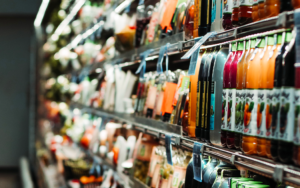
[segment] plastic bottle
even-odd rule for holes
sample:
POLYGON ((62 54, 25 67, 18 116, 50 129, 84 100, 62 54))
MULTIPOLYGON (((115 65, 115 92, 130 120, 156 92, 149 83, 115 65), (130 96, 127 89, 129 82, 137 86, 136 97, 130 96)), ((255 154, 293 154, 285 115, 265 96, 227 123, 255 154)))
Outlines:
POLYGON ((271 151, 271 155, 273 160, 278 160, 278 146, 279 138, 280 118, 280 100, 282 81, 282 71, 283 67, 282 66, 283 54, 285 53, 287 44, 288 44, 291 39, 291 34, 292 33, 288 32, 282 34, 282 38, 281 47, 276 58, 275 65, 274 86, 273 90, 272 91, 272 126, 272 130, 271 151))
POLYGON ((194 1, 189 1, 189 3, 187 7, 185 15, 186 15, 185 18, 184 26, 185 36, 187 40, 192 39, 193 37, 194 21, 194 12, 195 14, 194 9, 195 11, 194 1))
POLYGON ((260 56, 262 52, 265 45, 265 38, 257 38, 254 51, 250 58, 250 60, 248 63, 247 73, 246 80, 246 92, 245 103, 246 101, 244 112, 244 129, 242 141, 242 149, 245 154, 253 155, 257 153, 257 135, 256 137, 257 129, 257 122, 258 118, 257 114, 259 107, 258 103, 259 85, 258 85, 261 73, 260 64, 260 56))
MULTIPOLYGON (((259 122, 258 120, 257 123, 257 137, 258 135, 257 142, 257 154, 261 156, 266 156, 267 154, 267 141, 266 139, 267 135, 267 131, 268 131, 270 127, 271 126, 267 126, 266 120, 267 116, 266 117, 267 109, 267 86, 268 72, 272 68, 272 62, 270 62, 270 52, 274 53, 273 52, 274 38, 273 36, 266 36, 265 38, 265 42, 266 44, 263 53, 261 54, 261 58, 260 62, 261 66, 261 73, 262 71, 261 77, 259 81, 259 89, 260 87, 258 98, 259 96, 259 104, 260 108, 258 113, 256 114, 261 117, 259 122)), ((273 72, 275 68, 273 62, 273 70, 273 72)), ((270 130, 268 133, 269 134, 270 134, 270 130)))
POLYGON ((203 137, 207 143, 209 143, 210 137, 210 121, 212 112, 211 109, 211 92, 212 74, 214 69, 216 58, 219 48, 220 47, 218 47, 213 50, 212 55, 211 62, 209 63, 209 67, 207 72, 206 89, 206 94, 205 113, 205 122, 203 133, 203 137))
POLYGON ((211 31, 218 31, 223 30, 222 23, 222 6, 223 1, 221 0, 212 0, 211 17, 211 31))
POLYGON ((276 16, 280 13, 280 0, 265 0, 264 5, 264 10, 265 18, 267 18, 271 17, 276 16))
POLYGON ((268 48, 271 48, 271 51, 269 53, 268 67, 266 77, 267 75, 266 82, 266 91, 265 89, 266 95, 266 130, 267 128, 266 137, 266 154, 268 158, 272 158, 271 153, 271 149, 272 129, 272 125, 271 127, 272 121, 272 90, 274 86, 275 65, 275 61, 277 56, 278 50, 280 49, 281 45, 282 35, 280 34, 274 34, 274 37, 273 35, 269 35, 269 37, 273 37, 273 39, 268 37, 268 48), (273 40, 273 44, 272 43, 273 40))
POLYGON ((233 60, 230 64, 229 80, 228 103, 228 110, 227 134, 226 143, 228 148, 235 148, 235 132, 239 132, 235 122, 236 118, 236 91, 237 64, 240 58, 243 53, 243 41, 238 41, 240 42, 236 42, 237 46, 237 50, 235 56, 233 60))
POLYGON ((228 183, 229 183, 231 188, 236 188, 236 185, 238 181, 251 181, 254 179, 252 178, 238 177, 233 177, 235 178, 230 178, 228 183))
POLYGON ((213 58, 213 53, 212 49, 207 49, 208 52, 206 60, 204 67, 201 72, 202 78, 201 76, 201 80, 200 101, 200 108, 199 112, 201 113, 201 117, 199 113, 199 119, 201 122, 201 126, 200 137, 202 141, 205 141, 205 136, 204 138, 205 132, 205 124, 207 124, 207 119, 205 116, 206 112, 207 94, 207 85, 210 83, 207 83, 207 80, 209 72, 209 68, 213 58))
POLYGON ((294 9, 296 9, 300 8, 300 1, 298 0, 291 0, 292 5, 294 9))
POLYGON ((222 25, 225 30, 232 29, 233 27, 231 17, 232 16, 233 2, 232 0, 227 0, 225 1, 224 2, 223 18, 223 20, 222 25))
POLYGON ((236 169, 235 166, 232 165, 224 162, 222 161, 220 161, 218 165, 214 168, 213 172, 210 174, 209 181, 207 184, 207 187, 210 187, 208 188, 212 187, 212 186, 214 183, 216 179, 223 169, 236 169))
POLYGON ((287 49, 283 56, 282 67, 283 65, 282 76, 282 82, 280 102, 280 128, 279 139, 278 156, 281 162, 287 163, 292 162, 293 148, 294 127, 295 119, 295 98, 294 94, 295 80, 295 68, 294 66, 296 62, 295 57, 295 38, 292 38, 288 45, 287 49))
POLYGON ((229 51, 228 47, 222 47, 219 51, 216 57, 216 60, 212 76, 211 88, 211 107, 210 107, 212 111, 210 118, 210 142, 214 145, 221 146, 221 138, 220 134, 221 130, 222 108, 222 103, 223 81, 223 74, 224 66, 226 62, 228 55, 228 51, 229 51))
POLYGON ((214 168, 218 165, 218 161, 216 159, 212 158, 210 163, 208 163, 204 171, 203 169, 203 173, 204 172, 202 177, 203 177, 202 183, 202 187, 207 187, 209 183, 209 178, 211 174, 214 170, 214 168))
POLYGON ((252 2, 251 4, 250 0, 241 0, 240 3, 238 16, 239 18, 239 25, 244 25, 252 22, 252 2))
POLYGON ((219 188, 229 188, 229 182, 228 184, 229 178, 234 177, 240 177, 240 171, 236 169, 224 169, 223 171, 222 169, 221 176, 221 182, 219 188))
POLYGON ((265 18, 264 7, 264 0, 258 0, 258 16, 259 20, 263 20, 265 18))
POLYGON ((200 67, 201 61, 206 55, 202 50, 202 54, 201 51, 196 65, 196 68, 195 75, 191 75, 190 77, 190 81, 189 88, 190 86, 189 93, 189 115, 189 125, 187 128, 189 137, 196 137, 196 121, 197 103, 197 90, 198 78, 200 67))
MULTIPOLYGON (((299 166, 300 166, 300 116, 299 118, 300 112, 300 68, 299 64, 296 63, 295 66, 295 123, 294 144, 293 159, 293 163, 299 166)), ((299 36, 296 36, 296 47, 296 51, 300 50, 299 49, 299 40, 299 36)), ((299 54, 297 53, 296 58, 296 62, 299 58, 299 54)))
MULTIPOLYGON (((241 134, 243 129, 243 113, 242 108, 244 100, 242 99, 244 98, 243 95, 243 64, 245 60, 246 54, 246 45, 246 41, 244 40, 242 40, 238 42, 238 51, 242 51, 242 53, 238 59, 237 67, 236 80, 236 102, 235 111, 233 112, 235 115, 235 125, 234 142, 234 146, 236 149, 240 149, 241 138, 241 134)), ((249 40, 248 42, 248 47, 249 45, 249 40)))
POLYGON ((252 21, 255 22, 259 20, 258 13, 258 0, 253 0, 252 9, 252 21))
MULTIPOLYGON (((197 85, 197 105, 196 110, 197 108, 196 117, 196 136, 197 138, 201 138, 202 119, 202 109, 203 105, 202 104, 203 100, 204 82, 204 71, 206 64, 207 59, 210 57, 209 51, 207 49, 205 53, 202 57, 201 62, 199 68, 198 80, 197 85)), ((204 120, 203 122, 203 129, 204 127, 204 120)), ((203 115, 204 117, 204 114, 203 115)))
POLYGON ((236 187, 239 188, 243 188, 244 185, 249 185, 262 184, 262 182, 260 181, 239 181, 238 180, 237 185, 236 187))
POLYGON ((198 36, 203 36, 208 32, 210 32, 211 18, 211 0, 201 0, 200 3, 200 7, 201 9, 199 13, 200 15, 199 25, 198 30, 198 36))
POLYGON ((228 99, 229 85, 229 81, 230 65, 234 58, 236 53, 236 44, 235 42, 231 44, 231 51, 224 66, 223 73, 223 83, 222 102, 222 113, 221 136, 221 143, 223 147, 227 147, 226 140, 227 136, 227 132, 228 114, 228 99))
POLYGON ((239 8, 239 2, 241 1, 237 0, 233 0, 233 7, 231 21, 232 21, 232 25, 235 27, 239 26, 239 20, 238 16, 239 8))

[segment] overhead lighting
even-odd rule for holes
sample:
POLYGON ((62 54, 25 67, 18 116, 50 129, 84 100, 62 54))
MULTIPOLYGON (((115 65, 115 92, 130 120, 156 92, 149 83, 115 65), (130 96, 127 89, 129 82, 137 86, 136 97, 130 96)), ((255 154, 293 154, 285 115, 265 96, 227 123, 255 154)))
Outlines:
POLYGON ((48 5, 50 1, 51 0, 43 0, 38 12, 36 18, 34 22, 34 26, 37 27, 39 27, 41 24, 44 17, 44 15, 48 6, 48 5))
POLYGON ((84 4, 86 0, 78 0, 76 4, 73 8, 70 13, 60 24, 55 31, 54 35, 55 34, 59 36, 60 35, 61 35, 65 28, 71 21, 76 15, 77 13, 81 8, 84 4))

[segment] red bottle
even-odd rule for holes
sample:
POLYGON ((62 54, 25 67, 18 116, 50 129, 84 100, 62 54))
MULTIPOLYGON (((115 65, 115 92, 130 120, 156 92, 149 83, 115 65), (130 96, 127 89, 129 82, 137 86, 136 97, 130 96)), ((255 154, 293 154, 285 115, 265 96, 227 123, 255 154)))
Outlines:
POLYGON ((238 16, 239 18, 239 25, 244 25, 252 22, 252 2, 251 4, 250 0, 241 0, 240 3, 238 16))

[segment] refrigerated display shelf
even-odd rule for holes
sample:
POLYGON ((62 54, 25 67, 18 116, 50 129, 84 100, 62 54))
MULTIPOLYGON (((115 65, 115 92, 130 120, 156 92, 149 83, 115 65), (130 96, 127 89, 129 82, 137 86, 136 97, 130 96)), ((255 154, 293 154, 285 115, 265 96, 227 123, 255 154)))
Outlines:
MULTIPOLYGON (((168 51, 168 55, 173 55, 183 53, 189 50, 195 43, 195 39, 185 41, 185 33, 179 33, 152 43, 148 45, 142 46, 121 54, 114 58, 99 62, 87 65, 79 70, 74 72, 78 74, 82 72, 83 69, 88 70, 88 72, 91 72, 98 68, 103 68, 105 64, 111 64, 115 65, 118 64, 122 67, 129 66, 141 62, 140 54, 146 50, 150 49, 154 49, 152 53, 148 57, 146 60, 154 60, 159 57, 159 53, 160 47, 168 43, 170 44, 168 51)), ((209 45, 227 42, 236 39, 250 35, 268 31, 276 29, 285 28, 289 28, 293 26, 294 20, 294 11, 287 11, 289 12, 284 12, 276 16, 235 28, 230 30, 223 31, 218 33, 213 37, 208 39, 203 45, 209 45)))
POLYGON ((290 165, 288 165, 272 161, 272 160, 264 158, 258 156, 248 155, 243 154, 241 151, 230 149, 225 148, 200 141, 197 139, 188 137, 182 135, 182 130, 181 126, 173 125, 159 121, 145 118, 141 117, 137 117, 133 115, 110 112, 104 111, 100 109, 93 108, 78 104, 73 103, 71 106, 72 110, 74 108, 82 109, 80 110, 84 113, 90 113, 96 115, 100 117, 113 119, 125 124, 131 125, 131 129, 137 130, 142 132, 156 137, 164 141, 166 134, 172 135, 172 139, 175 146, 181 147, 190 150, 192 150, 195 142, 202 143, 203 145, 202 150, 204 154, 223 160, 226 162, 238 165, 247 169, 254 172, 267 177, 272 178, 276 181, 281 182, 296 187, 300 187, 300 168, 290 165))

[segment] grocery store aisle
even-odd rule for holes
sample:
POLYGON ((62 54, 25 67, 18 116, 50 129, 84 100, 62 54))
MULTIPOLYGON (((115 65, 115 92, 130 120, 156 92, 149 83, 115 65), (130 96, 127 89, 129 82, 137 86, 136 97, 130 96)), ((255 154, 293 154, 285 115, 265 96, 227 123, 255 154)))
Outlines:
POLYGON ((0 170, 0 188, 20 188, 22 187, 21 182, 21 180, 19 175, 19 171, 17 170, 0 170))

